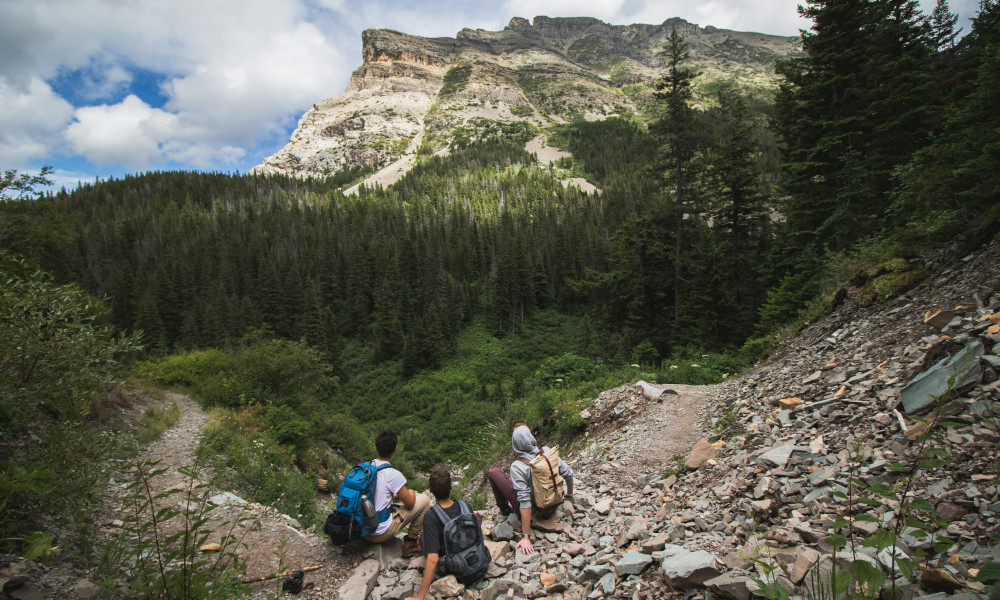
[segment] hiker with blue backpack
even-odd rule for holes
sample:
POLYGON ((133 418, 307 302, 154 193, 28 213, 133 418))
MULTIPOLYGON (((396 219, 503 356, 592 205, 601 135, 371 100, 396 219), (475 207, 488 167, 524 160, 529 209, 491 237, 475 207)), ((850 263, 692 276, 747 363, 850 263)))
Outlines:
POLYGON ((408 529, 403 541, 403 556, 413 556, 422 552, 418 541, 423 529, 423 518, 430 504, 429 498, 406 487, 406 478, 397 470, 391 467, 389 461, 396 451, 397 435, 392 431, 383 431, 374 439, 378 458, 368 463, 359 464, 349 472, 340 488, 335 512, 329 515, 324 530, 335 544, 345 544, 358 539, 380 544, 394 538, 404 527, 408 529))
POLYGON ((417 594, 406 600, 424 600, 435 577, 439 565, 443 565, 443 570, 455 576, 461 584, 468 586, 480 580, 485 574, 491 562, 491 556, 485 545, 479 518, 464 500, 452 501, 450 496, 452 488, 450 472, 445 467, 433 470, 429 478, 429 487, 437 502, 426 512, 423 522, 423 548, 426 559, 420 588, 417 594))
POLYGON ((494 468, 489 471, 488 478, 498 507, 502 515, 509 515, 516 509, 520 517, 522 536, 516 547, 528 556, 534 552, 532 541, 534 537, 530 523, 533 514, 543 518, 552 514, 564 500, 573 496, 574 472, 558 455, 558 447, 544 447, 539 451, 536 440, 526 425, 518 423, 512 433, 512 448, 517 458, 511 465, 509 478, 500 469, 494 468))

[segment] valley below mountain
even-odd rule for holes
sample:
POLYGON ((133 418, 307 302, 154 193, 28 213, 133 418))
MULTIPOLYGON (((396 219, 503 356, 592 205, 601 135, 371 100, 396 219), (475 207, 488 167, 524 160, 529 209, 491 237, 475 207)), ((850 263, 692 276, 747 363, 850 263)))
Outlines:
MULTIPOLYGON (((666 598, 681 593, 694 597, 745 600, 779 586, 794 597, 823 595, 835 569, 848 569, 858 559, 876 568, 887 591, 894 583, 904 598, 975 598, 987 588, 975 579, 983 564, 1000 560, 1000 496, 995 469, 1000 430, 996 404, 1000 399, 1000 240, 963 257, 952 247, 913 258, 908 266, 925 274, 922 283, 887 303, 864 302, 864 288, 883 274, 875 273, 844 286, 844 301, 831 313, 807 325, 751 371, 712 386, 683 386, 641 381, 604 391, 585 408, 586 430, 562 449, 576 473, 576 495, 551 518, 534 521, 537 553, 526 556, 514 550, 517 526, 496 513, 482 475, 451 465, 468 498, 485 498, 483 526, 494 561, 485 579, 467 590, 447 576, 430 588, 433 598, 666 598)), ((218 503, 213 523, 250 517, 243 551, 248 575, 258 576, 320 564, 324 567, 307 575, 303 598, 402 600, 418 586, 424 559, 400 559, 400 544, 333 546, 312 526, 222 490, 208 488, 193 501, 218 503)), ((188 484, 178 467, 194 465, 194 450, 205 415, 189 398, 173 395, 183 408, 180 423, 146 449, 146 459, 160 460, 169 471, 153 480, 153 493, 188 484)), ((86 590, 86 574, 52 576, 32 563, 16 562, 2 568, 28 580, 27 587, 59 597, 73 587, 86 590)), ((254 584, 254 598, 272 597, 275 581, 254 584)), ((327 507, 331 496, 320 492, 316 501, 327 507)))

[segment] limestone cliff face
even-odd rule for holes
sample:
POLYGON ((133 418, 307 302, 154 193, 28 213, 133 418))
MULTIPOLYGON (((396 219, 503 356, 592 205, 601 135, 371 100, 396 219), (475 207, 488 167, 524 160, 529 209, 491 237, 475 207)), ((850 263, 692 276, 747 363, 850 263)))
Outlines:
POLYGON ((457 135, 477 138, 519 122, 536 129, 581 116, 590 120, 645 112, 651 105, 651 85, 663 63, 655 50, 675 29, 687 39, 702 85, 724 77, 763 93, 774 89, 773 62, 798 51, 799 38, 705 28, 675 18, 658 25, 610 25, 593 18, 551 18, 540 16, 531 21, 516 17, 501 31, 463 29, 453 38, 423 38, 389 30, 368 30, 363 33, 362 65, 353 73, 345 93, 316 104, 304 114, 286 146, 253 169, 257 172, 320 176, 360 164, 378 169, 418 152, 443 151, 457 135))

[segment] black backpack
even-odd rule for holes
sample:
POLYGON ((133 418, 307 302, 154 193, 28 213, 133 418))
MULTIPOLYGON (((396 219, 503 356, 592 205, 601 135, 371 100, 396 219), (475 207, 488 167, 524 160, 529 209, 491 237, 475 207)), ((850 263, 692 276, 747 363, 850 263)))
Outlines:
POLYGON ((442 539, 443 549, 442 560, 449 573, 455 576, 458 581, 464 585, 469 586, 480 580, 485 574, 491 562, 491 556, 485 545, 479 520, 464 501, 458 500, 462 514, 450 519, 441 507, 435 503, 433 509, 444 526, 442 539))

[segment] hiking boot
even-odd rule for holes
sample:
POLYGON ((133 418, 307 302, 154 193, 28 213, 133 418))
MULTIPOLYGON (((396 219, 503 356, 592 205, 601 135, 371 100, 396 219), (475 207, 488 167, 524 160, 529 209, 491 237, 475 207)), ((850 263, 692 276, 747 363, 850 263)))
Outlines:
POLYGON ((422 549, 417 541, 412 541, 404 537, 402 549, 402 557, 413 557, 422 554, 422 549))

